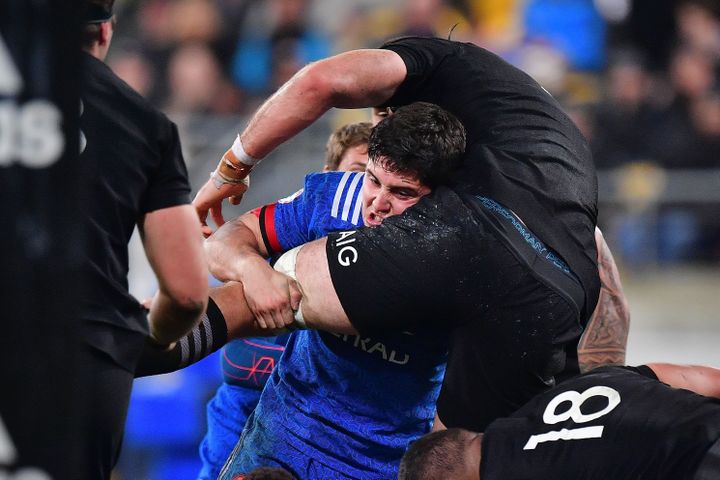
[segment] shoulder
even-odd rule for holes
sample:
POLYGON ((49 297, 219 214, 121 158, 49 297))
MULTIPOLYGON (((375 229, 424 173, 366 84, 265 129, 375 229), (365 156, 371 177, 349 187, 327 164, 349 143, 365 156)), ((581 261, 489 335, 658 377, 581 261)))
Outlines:
POLYGON ((154 107, 143 97, 120 78, 102 61, 88 54, 83 55, 83 66, 85 73, 85 81, 83 87, 83 99, 91 107, 95 105, 106 110, 108 115, 117 115, 116 120, 120 117, 128 117, 141 123, 143 128, 147 128, 151 125, 165 129, 171 129, 173 124, 166 115, 154 107))
POLYGON ((296 208, 301 207, 309 225, 321 225, 329 229, 346 228, 359 225, 361 214, 361 199, 362 181, 364 176, 364 172, 328 172, 324 173, 314 173, 307 175, 301 197, 295 196, 290 200, 296 208))
POLYGON ((348 198, 355 198, 359 193, 362 186, 363 172, 325 172, 323 173, 314 173, 308 174, 305 178, 305 184, 304 191, 306 195, 342 201, 348 198))
POLYGON ((457 45, 461 45, 459 42, 432 37, 404 36, 386 41, 380 48, 385 49, 403 48, 426 49, 446 49, 453 50, 457 45))
POLYGON ((492 55, 489 51, 477 45, 470 43, 431 37, 416 37, 410 36, 390 40, 384 43, 380 48, 394 51, 404 58, 420 55, 430 58, 441 58, 449 56, 482 55, 492 55))

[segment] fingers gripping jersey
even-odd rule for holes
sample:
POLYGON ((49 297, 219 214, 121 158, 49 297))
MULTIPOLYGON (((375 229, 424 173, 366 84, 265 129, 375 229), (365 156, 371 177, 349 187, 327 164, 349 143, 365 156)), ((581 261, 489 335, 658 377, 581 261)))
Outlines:
MULTIPOLYGON (((441 334, 407 332, 375 337, 343 335, 308 330, 292 332, 284 353, 266 385, 254 414, 256 421, 249 422, 225 475, 244 473, 268 463, 269 457, 301 477, 309 468, 306 462, 317 462, 352 478, 396 478, 399 461, 409 442, 429 431, 446 361, 446 342, 441 334), (283 450, 277 448, 278 442, 302 453, 295 456, 284 455, 283 450)), ((307 175, 304 189, 291 197, 261 209, 258 213, 265 242, 269 251, 276 253, 322 237, 331 231, 351 230, 362 225, 362 173, 329 172, 307 175)))

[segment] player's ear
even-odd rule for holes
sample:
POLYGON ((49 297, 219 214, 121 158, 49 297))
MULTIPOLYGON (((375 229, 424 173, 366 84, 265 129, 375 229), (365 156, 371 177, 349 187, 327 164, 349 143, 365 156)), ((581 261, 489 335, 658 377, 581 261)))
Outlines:
POLYGON ((110 21, 108 21, 99 24, 100 29, 98 35, 98 42, 100 46, 107 45, 110 41, 112 37, 112 25, 110 21))

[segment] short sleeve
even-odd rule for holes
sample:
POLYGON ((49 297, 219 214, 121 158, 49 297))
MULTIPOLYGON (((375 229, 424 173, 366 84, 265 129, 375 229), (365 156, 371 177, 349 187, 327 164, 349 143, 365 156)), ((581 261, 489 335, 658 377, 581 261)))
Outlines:
POLYGON ((264 206, 260 211, 259 217, 261 233, 268 254, 277 254, 288 250, 296 246, 307 242, 307 227, 308 196, 304 188, 299 190, 292 195, 272 204, 264 206))
POLYGON ((182 153, 177 127, 164 117, 160 117, 161 125, 158 142, 159 163, 149 179, 149 183, 141 207, 141 214, 156 210, 190 203, 190 188, 187 170, 182 153))
POLYGON ((262 208, 259 214, 261 233, 268 252, 273 254, 282 252, 324 236, 329 232, 354 228, 361 224, 361 193, 363 174, 355 172, 329 172, 325 173, 312 173, 306 176, 304 188, 292 195, 262 208))
POLYGON ((417 101, 432 101, 430 97, 424 98, 419 91, 426 82, 427 78, 432 77, 437 67, 447 55, 452 54, 448 46, 431 39, 408 37, 385 43, 381 48, 393 51, 401 57, 406 66, 407 72, 406 78, 393 96, 386 102, 386 106, 401 106, 417 101))
POLYGON ((616 368, 621 368, 626 370, 631 371, 648 378, 655 380, 659 380, 656 373, 647 365, 640 365, 638 366, 622 366, 616 368))

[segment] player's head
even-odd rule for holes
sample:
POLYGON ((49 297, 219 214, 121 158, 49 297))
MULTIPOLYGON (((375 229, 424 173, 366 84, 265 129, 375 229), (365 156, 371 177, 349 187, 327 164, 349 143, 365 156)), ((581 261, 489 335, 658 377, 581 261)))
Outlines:
POLYGON ((462 429, 452 428, 425 435, 413 443, 403 456, 399 469, 398 480, 438 480, 451 478, 455 480, 480 480, 480 464, 482 444, 482 435, 462 429))
POLYGON ((326 155, 324 171, 364 171, 367 163, 367 150, 372 124, 365 122, 347 124, 338 128, 330 135, 326 147, 326 155))
POLYGON ((113 31, 114 15, 113 8, 115 0, 83 0, 82 4, 83 12, 84 27, 82 33, 82 48, 103 61, 107 53, 112 39, 113 31))
POLYGON ((423 102, 418 102, 398 108, 373 128, 368 147, 368 161, 363 186, 363 219, 366 226, 378 226, 384 219, 401 213, 431 191, 436 185, 446 180, 449 173, 458 166, 465 149, 465 129, 456 117, 436 105, 423 102))

